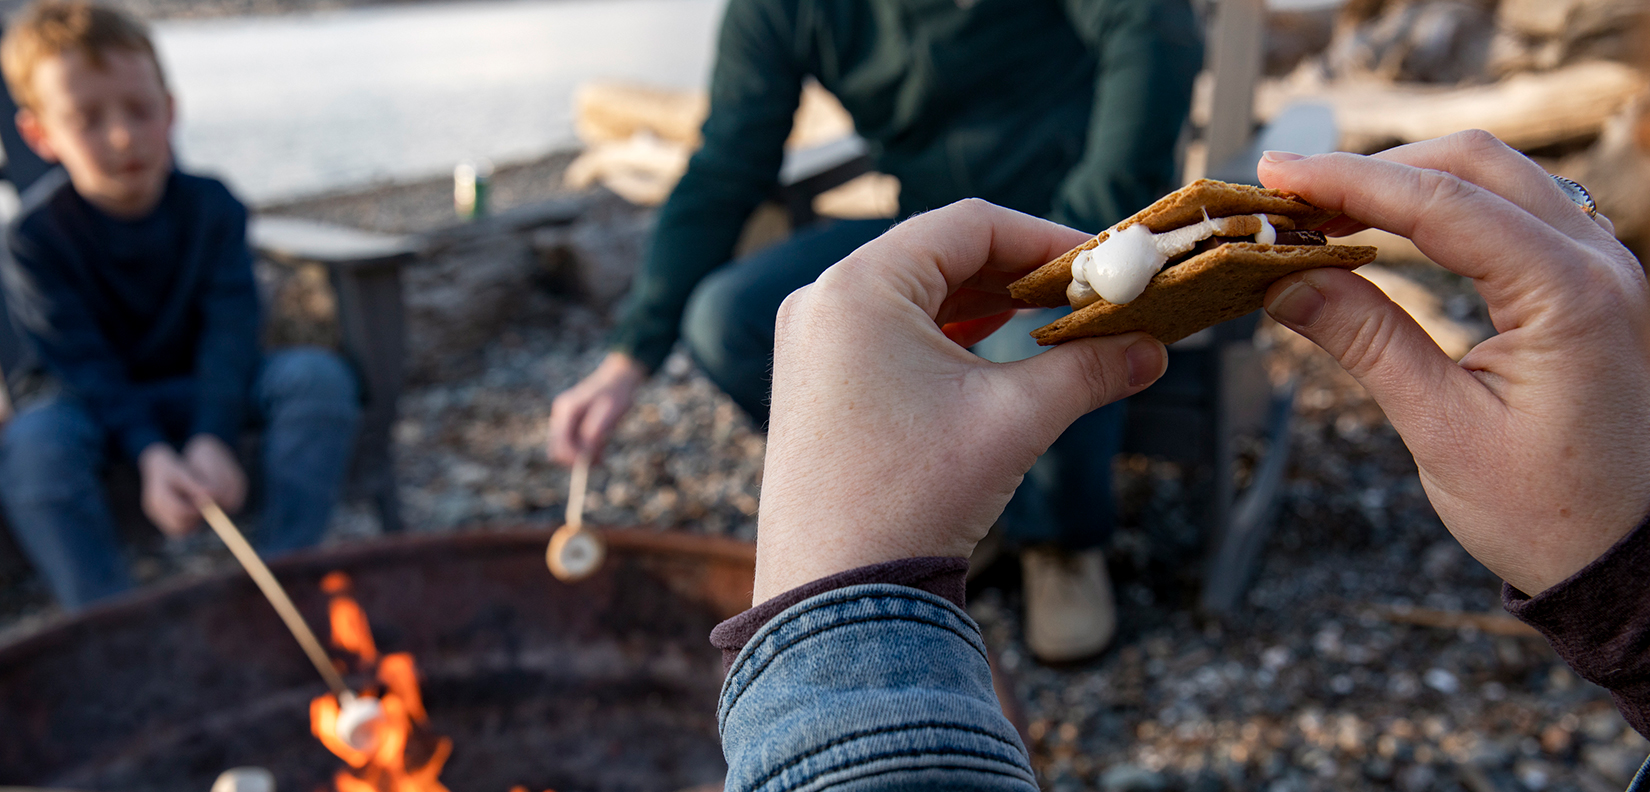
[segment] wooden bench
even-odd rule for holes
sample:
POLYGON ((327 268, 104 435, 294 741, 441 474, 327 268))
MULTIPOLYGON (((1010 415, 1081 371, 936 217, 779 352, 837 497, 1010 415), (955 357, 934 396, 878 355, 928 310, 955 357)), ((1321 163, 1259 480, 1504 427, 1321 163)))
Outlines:
POLYGON ((288 265, 320 264, 326 268, 336 299, 341 351, 358 372, 363 394, 363 413, 351 474, 351 489, 372 498, 385 533, 402 531, 392 446, 398 399, 404 387, 406 335, 401 269, 419 256, 423 245, 413 237, 376 233, 297 218, 254 216, 249 225, 249 244, 267 260, 288 265))

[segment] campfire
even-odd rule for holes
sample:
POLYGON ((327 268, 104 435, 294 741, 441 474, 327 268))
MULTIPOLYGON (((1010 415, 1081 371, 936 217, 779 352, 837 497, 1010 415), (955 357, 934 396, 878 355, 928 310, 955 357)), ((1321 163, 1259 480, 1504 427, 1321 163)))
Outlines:
POLYGON ((452 739, 431 733, 419 685, 416 665, 410 652, 391 653, 380 658, 365 613, 350 592, 351 580, 346 574, 334 570, 323 578, 321 589, 330 595, 329 612, 333 645, 352 656, 352 662, 344 662, 340 672, 354 671, 375 675, 379 687, 361 690, 362 696, 377 698, 379 717, 370 722, 340 717, 345 709, 337 694, 327 693, 310 701, 311 732, 331 751, 350 766, 334 776, 335 792, 449 792, 438 778, 452 750, 452 739), (356 735, 357 730, 369 730, 369 735, 356 735))
POLYGON ((164 792, 208 789, 224 769, 251 766, 267 768, 278 790, 405 790, 473 792, 600 790, 604 792, 666 792, 719 783, 725 770, 714 725, 721 659, 705 638, 714 624, 748 606, 753 556, 748 545, 651 531, 608 531, 608 559, 596 574, 576 584, 564 584, 545 572, 546 529, 399 538, 318 550, 280 560, 271 567, 316 633, 324 660, 358 698, 375 697, 386 729, 349 750, 344 702, 321 687, 312 662, 243 571, 235 570, 144 592, 0 648, 0 776, 6 783, 55 788, 164 792))

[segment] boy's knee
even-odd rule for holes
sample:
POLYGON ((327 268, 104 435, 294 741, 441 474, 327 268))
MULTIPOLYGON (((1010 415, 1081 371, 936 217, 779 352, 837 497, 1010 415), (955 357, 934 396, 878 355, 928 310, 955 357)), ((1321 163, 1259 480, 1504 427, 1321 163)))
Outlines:
POLYGON ((277 400, 298 399, 321 401, 357 407, 359 399, 359 389, 353 371, 336 353, 314 347, 300 347, 276 352, 269 357, 263 375, 261 389, 267 396, 277 400))
POLYGON ((45 483, 82 479, 86 471, 97 471, 102 465, 107 438, 104 431, 86 410, 59 399, 22 411, 9 422, 0 436, 0 475, 4 476, 7 487, 28 487, 31 481, 45 483))

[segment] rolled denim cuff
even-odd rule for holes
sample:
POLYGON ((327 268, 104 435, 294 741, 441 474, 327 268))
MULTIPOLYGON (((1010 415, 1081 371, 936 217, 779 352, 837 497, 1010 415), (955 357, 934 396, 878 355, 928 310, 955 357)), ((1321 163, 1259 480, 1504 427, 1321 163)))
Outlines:
POLYGON ((870 584, 840 588, 803 600, 768 621, 737 655, 724 682, 717 716, 729 769, 727 790, 834 789, 871 790, 971 789, 1028 792, 1037 788, 1024 746, 997 702, 979 628, 965 612, 942 597, 902 585, 870 584))
POLYGON ((918 557, 864 566, 822 578, 784 592, 717 625, 711 633, 710 642, 723 652, 724 673, 730 668, 738 654, 765 624, 779 614, 806 599, 840 588, 856 585, 877 583, 912 587, 940 596, 961 608, 965 606, 968 559, 945 557, 918 557))

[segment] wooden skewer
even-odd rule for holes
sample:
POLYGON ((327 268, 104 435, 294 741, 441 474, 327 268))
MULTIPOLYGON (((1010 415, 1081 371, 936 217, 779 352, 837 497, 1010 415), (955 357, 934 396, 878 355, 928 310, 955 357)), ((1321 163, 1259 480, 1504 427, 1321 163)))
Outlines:
POLYGON ((353 695, 320 643, 275 577, 235 525, 216 503, 209 498, 205 498, 197 506, 206 521, 240 563, 268 600, 333 692, 342 701, 353 695))
POLYGON ((566 510, 566 525, 571 526, 576 530, 582 530, 583 526, 582 520, 591 459, 589 452, 581 452, 576 459, 570 478, 570 491, 568 504, 566 510))

